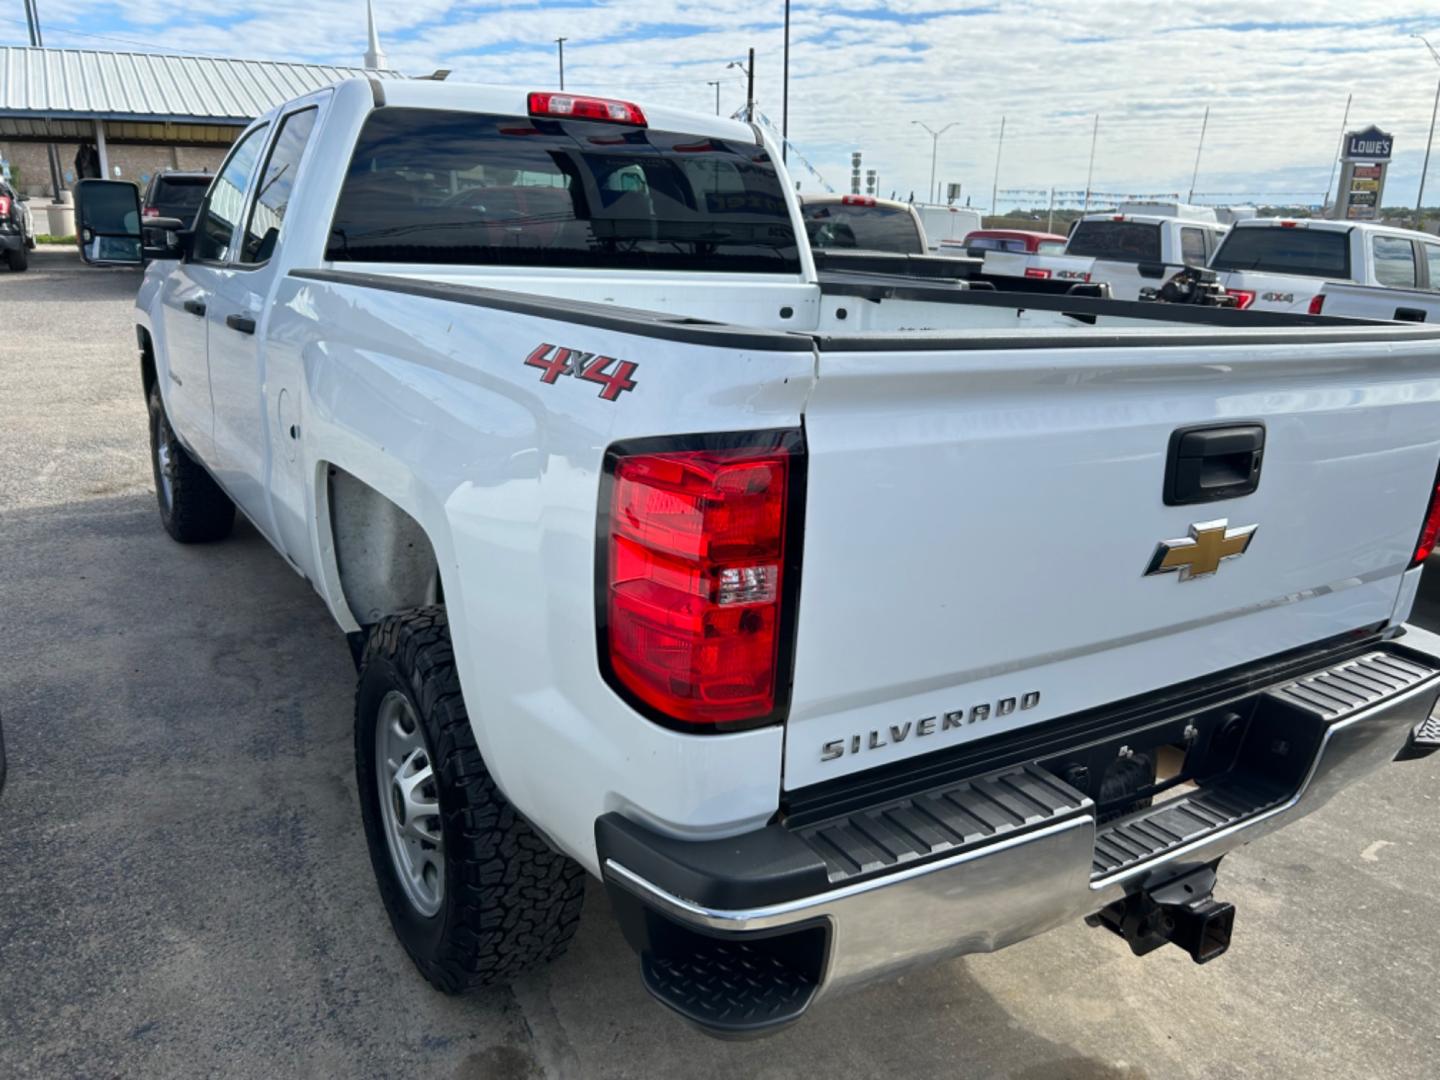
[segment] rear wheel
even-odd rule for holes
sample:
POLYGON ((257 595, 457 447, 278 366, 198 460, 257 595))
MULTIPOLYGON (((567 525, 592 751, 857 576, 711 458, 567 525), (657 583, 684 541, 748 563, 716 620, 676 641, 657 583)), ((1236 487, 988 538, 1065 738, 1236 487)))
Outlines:
POLYGON ((151 452, 156 492, 162 524, 173 539, 183 543, 207 542, 224 538, 232 531, 235 512, 234 504, 204 468, 192 458, 176 438, 168 420, 158 387, 151 387, 148 399, 151 452))
POLYGON ((28 267, 28 259, 29 253, 27 247, 23 245, 21 247, 6 250, 6 262, 9 269, 13 272, 25 271, 28 267))
POLYGON ((511 806, 494 783, 477 749, 461 693, 443 607, 428 607, 385 618, 370 635, 362 659, 357 692, 355 738, 358 789, 368 845, 378 887, 395 932, 422 974, 448 994, 510 981, 534 965, 561 956, 576 931, 583 899, 584 872, 577 863, 552 849, 511 806))

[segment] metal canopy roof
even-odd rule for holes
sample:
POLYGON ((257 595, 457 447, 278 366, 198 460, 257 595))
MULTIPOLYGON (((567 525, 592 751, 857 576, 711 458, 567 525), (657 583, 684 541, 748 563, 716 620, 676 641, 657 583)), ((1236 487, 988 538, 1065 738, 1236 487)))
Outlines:
POLYGON ((0 46, 0 117, 35 117, 216 123, 243 123, 292 98, 349 77, 403 78, 398 72, 268 61, 127 52, 0 46))

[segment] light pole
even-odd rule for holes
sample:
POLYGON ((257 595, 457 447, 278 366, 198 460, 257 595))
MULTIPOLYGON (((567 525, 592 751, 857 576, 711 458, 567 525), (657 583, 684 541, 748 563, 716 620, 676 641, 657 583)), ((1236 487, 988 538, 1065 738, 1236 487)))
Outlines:
POLYGON ((564 91, 564 67, 563 44, 569 38, 563 37, 557 37, 555 40, 557 44, 558 54, 559 80, 559 89, 564 91))
MULTIPOLYGON (((1437 82, 1437 89, 1435 102, 1432 108, 1432 117, 1417 195, 1416 212, 1416 225, 1417 229, 1421 228, 1422 222, 1421 214, 1424 188, 1432 144, 1435 130, 1437 110, 1440 110, 1440 82, 1437 82)), ((1436 63, 1440 66, 1440 55, 1424 36, 1413 33, 1409 36, 1420 39, 1426 46, 1436 63)))
MULTIPOLYGON (((34 47, 42 47, 43 41, 37 10, 34 5, 34 0, 26 0, 25 7, 30 44, 34 47)), ((60 200, 60 189, 61 181, 58 154, 54 143, 47 143, 47 154, 52 182, 52 198, 57 205, 60 200)), ((48 135, 49 124, 47 117, 46 126, 48 135)))
POLYGON ((746 120, 753 123, 754 93, 754 48, 748 50, 748 63, 740 61, 732 61, 727 65, 727 69, 738 68, 744 72, 747 78, 747 99, 746 120))
POLYGON ((714 87, 715 91, 715 112, 718 117, 720 114, 720 102, 721 80, 707 80, 707 85, 714 87))
POLYGON ((790 0, 785 0, 783 77, 782 84, 782 163, 788 161, 788 95, 790 40, 790 0))
POLYGON ((936 200, 935 188, 936 166, 938 154, 938 138, 955 125, 959 122, 953 122, 936 131, 923 122, 912 119, 911 123, 920 126, 932 136, 932 162, 930 180, 929 201, 933 204, 936 200))

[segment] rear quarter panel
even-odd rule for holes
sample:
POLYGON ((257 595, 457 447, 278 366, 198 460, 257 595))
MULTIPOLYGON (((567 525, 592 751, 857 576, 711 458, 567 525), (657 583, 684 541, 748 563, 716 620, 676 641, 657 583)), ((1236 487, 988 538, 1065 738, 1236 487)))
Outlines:
MULTIPOLYGON (((501 788, 526 817, 594 871, 593 825, 597 815, 616 809, 665 831, 706 836, 757 827, 778 805, 783 732, 779 727, 719 736, 693 736, 662 729, 627 706, 601 679, 596 638, 595 571, 598 499, 603 453, 614 440, 669 434, 797 427, 813 378, 813 351, 787 353, 665 340, 565 321, 560 300, 554 318, 543 318, 376 290, 289 278, 278 291, 276 333, 303 358, 304 451, 316 521, 324 523, 326 465, 337 465, 379 490, 421 523, 438 557, 459 673, 478 745, 501 788), (566 376, 547 384, 525 358, 544 342, 635 362, 634 389, 602 401, 599 385, 566 376)), ((328 536, 318 527, 313 538, 318 588, 347 630, 357 624, 343 597, 328 536)))

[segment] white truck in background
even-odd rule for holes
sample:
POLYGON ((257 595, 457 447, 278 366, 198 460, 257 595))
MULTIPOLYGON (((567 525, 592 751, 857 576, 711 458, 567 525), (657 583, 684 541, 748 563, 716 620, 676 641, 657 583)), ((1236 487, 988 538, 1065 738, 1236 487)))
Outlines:
POLYGON ((1220 283, 1243 310, 1296 312, 1405 321, 1434 321, 1440 312, 1440 236, 1371 223, 1312 219, 1257 218, 1236 223, 1210 263, 1220 283))
POLYGON ((928 248, 932 253, 959 256, 966 255, 964 239, 969 233, 982 227, 982 216, 977 210, 945 204, 911 203, 922 224, 928 248))
MULTIPOLYGON (((1226 853, 1309 812, 1374 768, 1440 749, 1430 714, 1440 690, 1440 639, 1406 623, 1440 520, 1440 328, 1341 323, 1195 308, 817 275, 799 204, 767 134, 736 121, 609 99, 438 82, 355 80, 286 103, 249 125, 229 153, 191 226, 161 218, 134 312, 160 520, 177 542, 220 541, 242 513, 325 602, 358 661, 354 727, 358 797, 380 899, 423 976, 448 993, 506 981, 563 951, 577 927, 586 873, 602 879, 650 994, 707 1033, 761 1035, 795 1021, 818 999, 955 955, 996 950, 1084 916, 1142 954, 1170 942, 1204 963, 1228 948, 1235 910, 1213 892, 1226 853)), ((136 189, 93 179, 77 195, 81 251, 142 255, 136 189)))
POLYGON ((1228 228, 1218 223, 1214 210, 1206 207, 1141 206, 1135 209, 1159 212, 1132 212, 1126 207, 1114 213, 1090 214, 1072 224, 1064 255, 1021 255, 1005 253, 986 254, 984 268, 985 274, 1080 281, 1108 285, 1114 300, 1139 300, 1142 289, 1156 288, 1185 267, 1205 267, 1228 228))

